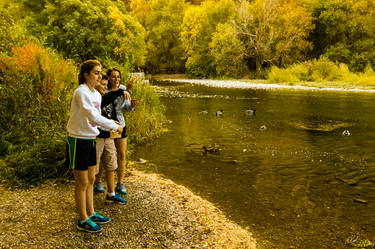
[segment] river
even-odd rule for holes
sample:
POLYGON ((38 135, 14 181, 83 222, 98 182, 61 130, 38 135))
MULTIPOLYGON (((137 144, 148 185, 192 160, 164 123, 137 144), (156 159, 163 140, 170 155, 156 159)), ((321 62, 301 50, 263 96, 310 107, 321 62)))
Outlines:
POLYGON ((149 163, 137 165, 140 169, 161 174, 177 183, 188 187, 196 194, 212 202, 228 217, 253 233, 258 243, 258 248, 353 248, 354 244, 375 242, 375 125, 375 93, 360 92, 318 91, 283 89, 246 89, 218 88, 178 82, 153 82, 160 93, 162 103, 167 107, 166 115, 170 122, 167 127, 169 131, 151 143, 137 147, 132 159, 145 158, 149 163), (223 110, 222 115, 216 116, 217 110, 223 110), (256 110, 255 114, 245 110, 256 110), (348 131, 347 136, 343 135, 344 130, 348 131), (209 152, 204 152, 203 145, 209 152))

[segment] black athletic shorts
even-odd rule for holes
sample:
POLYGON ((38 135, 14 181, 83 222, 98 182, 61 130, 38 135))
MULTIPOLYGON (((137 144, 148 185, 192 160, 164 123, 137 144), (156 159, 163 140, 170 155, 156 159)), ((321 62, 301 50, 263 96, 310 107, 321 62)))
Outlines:
POLYGON ((127 126, 123 127, 123 131, 121 135, 121 138, 126 138, 128 136, 126 131, 126 127, 127 126))
POLYGON ((85 139, 75 138, 68 136, 67 151, 67 162, 69 162, 69 166, 71 169, 82 170, 88 170, 88 166, 96 166, 96 139, 85 139))

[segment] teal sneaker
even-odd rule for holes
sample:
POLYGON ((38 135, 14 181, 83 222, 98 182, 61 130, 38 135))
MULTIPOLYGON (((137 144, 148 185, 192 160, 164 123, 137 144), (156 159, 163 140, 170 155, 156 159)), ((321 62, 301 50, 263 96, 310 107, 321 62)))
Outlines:
POLYGON ((77 229, 81 230, 92 233, 100 232, 102 231, 102 227, 96 224, 90 219, 90 218, 83 222, 78 221, 77 229))
POLYGON ((121 204, 124 205, 122 204, 126 204, 127 201, 119 195, 117 194, 114 195, 116 196, 109 196, 107 193, 106 198, 106 200, 121 204))
POLYGON ((110 218, 99 215, 96 211, 92 216, 89 217, 92 221, 98 224, 105 224, 109 222, 110 220, 110 218))
POLYGON ((127 194, 127 190, 125 188, 123 183, 117 183, 115 190, 117 192, 121 194, 127 194))
POLYGON ((94 185, 94 192, 97 193, 104 193, 105 191, 103 187, 101 182, 95 182, 94 185))

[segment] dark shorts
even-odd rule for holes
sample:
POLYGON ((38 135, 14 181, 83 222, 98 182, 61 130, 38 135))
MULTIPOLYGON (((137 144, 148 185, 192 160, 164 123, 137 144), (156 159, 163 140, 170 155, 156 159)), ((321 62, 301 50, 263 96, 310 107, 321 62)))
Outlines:
POLYGON ((96 141, 93 139, 82 139, 78 138, 68 137, 67 150, 67 162, 69 162, 69 168, 77 170, 88 170, 88 167, 92 166, 96 166, 96 141))
POLYGON ((127 126, 123 127, 123 131, 121 135, 121 138, 126 138, 128 136, 126 131, 126 127, 127 126))

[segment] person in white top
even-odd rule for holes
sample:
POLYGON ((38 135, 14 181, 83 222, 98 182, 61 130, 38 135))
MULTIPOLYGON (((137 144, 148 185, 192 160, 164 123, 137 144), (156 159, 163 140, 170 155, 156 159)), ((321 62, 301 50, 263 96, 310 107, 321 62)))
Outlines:
POLYGON ((101 103, 102 97, 94 87, 100 82, 102 75, 102 67, 99 61, 93 60, 89 60, 82 63, 79 76, 79 86, 74 92, 71 104, 70 117, 67 126, 68 134, 69 132, 68 141, 69 149, 68 160, 70 168, 74 170, 75 186, 75 200, 79 217, 77 228, 89 232, 99 232, 103 229, 97 224, 103 224, 108 223, 110 219, 102 216, 94 211, 93 192, 93 186, 95 178, 96 168, 96 137, 99 133, 98 126, 106 129, 115 130, 122 132, 123 128, 113 120, 105 118, 101 114, 101 103))

